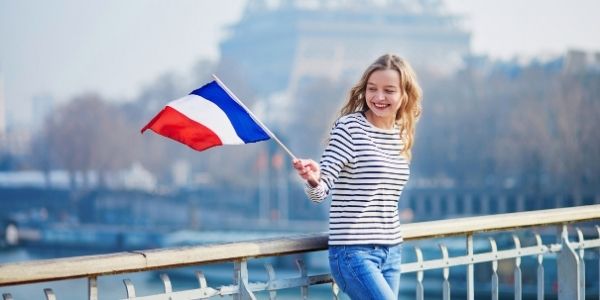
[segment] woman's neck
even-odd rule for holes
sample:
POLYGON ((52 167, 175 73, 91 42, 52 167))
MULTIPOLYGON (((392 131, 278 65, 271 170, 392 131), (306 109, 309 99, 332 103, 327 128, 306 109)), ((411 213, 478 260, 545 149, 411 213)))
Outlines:
POLYGON ((391 118, 384 118, 380 117, 375 114, 370 110, 366 110, 365 115, 366 119, 374 126, 378 128, 387 130, 395 128, 394 127, 395 123, 395 119, 391 118))

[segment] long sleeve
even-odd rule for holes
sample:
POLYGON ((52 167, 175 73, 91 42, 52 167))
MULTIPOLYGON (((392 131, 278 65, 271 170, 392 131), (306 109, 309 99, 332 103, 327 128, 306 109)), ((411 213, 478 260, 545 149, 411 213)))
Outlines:
POLYGON ((315 202, 321 202, 326 198, 336 182, 339 174, 344 167, 354 160, 354 151, 353 140, 347 124, 339 120, 334 125, 331 131, 328 144, 324 151, 320 161, 320 179, 319 183, 316 187, 312 187, 307 183, 305 187, 305 192, 310 199, 315 202))
POLYGON ((409 177, 410 173, 408 161, 401 155, 402 145, 399 126, 392 129, 381 129, 371 125, 361 111, 340 117, 331 130, 329 141, 320 160, 321 171, 319 185, 313 188, 308 185, 305 190, 311 201, 320 202, 331 195, 329 214, 329 245, 349 245, 370 244, 393 245, 401 243, 403 239, 398 210, 398 202, 409 177))

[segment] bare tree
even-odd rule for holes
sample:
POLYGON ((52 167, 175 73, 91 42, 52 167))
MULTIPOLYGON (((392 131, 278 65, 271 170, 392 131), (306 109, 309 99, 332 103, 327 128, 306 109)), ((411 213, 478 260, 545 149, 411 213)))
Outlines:
POLYGON ((131 149, 135 148, 130 137, 130 129, 127 125, 120 110, 115 107, 104 102, 97 94, 87 94, 75 98, 55 111, 47 121, 40 139, 47 142, 49 155, 55 162, 57 166, 65 168, 70 174, 72 187, 75 188, 75 173, 82 174, 84 188, 88 187, 89 180, 88 175, 90 171, 97 171, 101 178, 109 171, 114 170, 128 166, 131 161, 131 149))

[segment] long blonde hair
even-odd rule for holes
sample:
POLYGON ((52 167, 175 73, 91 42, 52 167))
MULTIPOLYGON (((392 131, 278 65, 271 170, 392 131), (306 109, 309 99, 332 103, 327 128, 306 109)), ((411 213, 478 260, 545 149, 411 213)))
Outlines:
POLYGON ((421 103, 422 91, 417 81, 416 75, 412 68, 407 61, 394 54, 385 54, 379 58, 366 69, 358 83, 351 89, 347 100, 340 112, 340 116, 347 115, 359 111, 364 111, 368 109, 366 102, 365 93, 368 80, 372 73, 376 71, 392 69, 397 71, 400 75, 401 105, 396 114, 395 120, 400 128, 400 137, 403 141, 403 147, 400 153, 410 160, 411 156, 411 151, 414 141, 415 125, 421 113, 421 103))

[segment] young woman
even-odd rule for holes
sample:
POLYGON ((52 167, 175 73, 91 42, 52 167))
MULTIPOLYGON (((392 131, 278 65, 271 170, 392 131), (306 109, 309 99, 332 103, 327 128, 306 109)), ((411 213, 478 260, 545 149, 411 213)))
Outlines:
POLYGON ((409 176, 409 165, 414 137, 415 124, 420 113, 421 90, 413 70, 406 61, 393 54, 385 54, 369 66, 358 83, 351 89, 349 97, 331 131, 329 141, 319 164, 309 159, 298 159, 292 162, 299 175, 307 182, 305 190, 311 201, 320 202, 332 194, 329 218, 329 261, 333 278, 342 290, 353 299, 397 299, 399 291, 402 235, 398 211, 398 200, 409 176))

